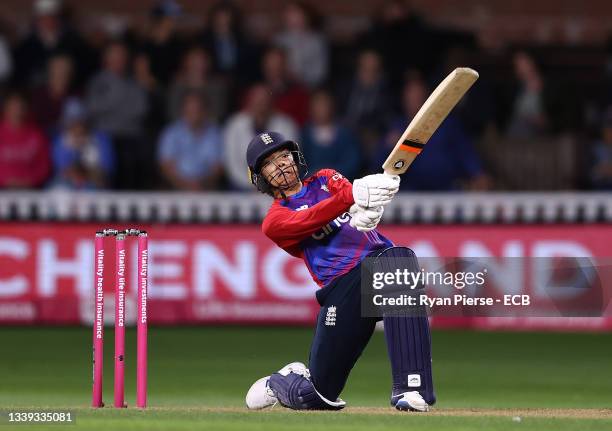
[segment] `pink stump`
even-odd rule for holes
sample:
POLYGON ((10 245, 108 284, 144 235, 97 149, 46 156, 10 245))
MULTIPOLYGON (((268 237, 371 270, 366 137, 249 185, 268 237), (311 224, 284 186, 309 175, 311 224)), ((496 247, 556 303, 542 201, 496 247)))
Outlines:
POLYGON ((103 352, 104 320, 104 290, 103 286, 104 278, 104 233, 97 232, 95 238, 94 269, 95 267, 94 281, 94 299, 93 342, 93 380, 92 407, 103 407, 102 390, 103 392, 103 352))
POLYGON ((137 311, 137 387, 136 391, 137 403, 137 407, 141 408, 145 408, 147 404, 147 294, 148 272, 148 238, 146 232, 141 232, 138 236, 138 276, 137 311))
POLYGON ((125 302, 126 270, 126 259, 125 236, 124 232, 120 232, 116 237, 116 274, 115 297, 115 361, 114 384, 114 406, 117 408, 127 407, 124 400, 125 393, 124 388, 125 381, 124 377, 125 371, 125 302))

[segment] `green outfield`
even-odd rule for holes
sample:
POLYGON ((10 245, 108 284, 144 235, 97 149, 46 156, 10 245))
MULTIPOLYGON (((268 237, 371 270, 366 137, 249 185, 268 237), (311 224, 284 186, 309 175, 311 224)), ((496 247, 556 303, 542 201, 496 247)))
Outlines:
MULTIPOLYGON (((70 409, 76 413, 76 425, 66 429, 110 430, 154 429, 275 430, 374 430, 378 429, 455 430, 483 428, 490 430, 521 430, 612 429, 612 334, 500 333, 437 331, 433 334, 434 375, 438 399, 433 414, 400 413, 389 407, 389 369, 382 332, 376 334, 354 371, 342 396, 349 404, 343 412, 293 412, 277 407, 265 412, 248 412, 244 406, 244 396, 251 382, 291 361, 306 361, 312 330, 306 329, 188 327, 184 328, 150 328, 149 375, 149 410, 132 409, 116 410, 109 407, 99 410, 88 409, 91 393, 91 330, 87 328, 4 328, 0 329, 0 409, 70 409)), ((132 330, 127 337, 127 402, 134 405, 135 369, 135 335, 132 330)), ((112 405, 112 330, 106 330, 105 402, 112 405)), ((60 429, 64 427, 33 425, 14 429, 60 429)))

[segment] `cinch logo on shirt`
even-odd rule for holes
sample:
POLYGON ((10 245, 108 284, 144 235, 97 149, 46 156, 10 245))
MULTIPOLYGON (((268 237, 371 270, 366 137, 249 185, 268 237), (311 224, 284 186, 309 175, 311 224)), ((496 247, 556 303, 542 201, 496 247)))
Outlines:
POLYGON ((321 230, 313 234, 312 233, 312 238, 316 240, 320 240, 324 238, 332 233, 337 229, 334 228, 341 228, 342 224, 350 221, 351 217, 349 212, 345 212, 321 228, 321 230))

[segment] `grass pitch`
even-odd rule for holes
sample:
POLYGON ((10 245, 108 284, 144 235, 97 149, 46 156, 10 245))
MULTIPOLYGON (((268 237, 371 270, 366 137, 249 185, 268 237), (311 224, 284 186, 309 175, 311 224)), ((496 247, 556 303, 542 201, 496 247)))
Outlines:
MULTIPOLYGON (((477 429, 500 430, 612 430, 612 336, 608 334, 506 333, 439 331, 433 332, 434 376, 438 401, 431 414, 399 413, 388 406, 390 372, 382 333, 377 332, 354 370, 342 396, 349 404, 343 412, 293 412, 277 407, 268 411, 250 412, 244 406, 244 395, 252 382, 291 361, 307 359, 312 330, 300 328, 251 328, 229 327, 149 328, 149 408, 143 412, 137 409, 89 409, 91 393, 91 330, 87 328, 4 328, 0 329, 0 408, 5 414, 8 410, 71 409, 76 415, 76 425, 20 425, 18 429, 156 430, 161 429, 184 430, 199 429, 222 430, 389 430, 414 428, 420 431, 477 429)), ((133 406, 135 397, 135 332, 127 331, 126 401, 133 406)), ((106 330, 104 400, 112 405, 113 331, 106 330)), ((7 427, 5 418, 0 428, 7 427)))

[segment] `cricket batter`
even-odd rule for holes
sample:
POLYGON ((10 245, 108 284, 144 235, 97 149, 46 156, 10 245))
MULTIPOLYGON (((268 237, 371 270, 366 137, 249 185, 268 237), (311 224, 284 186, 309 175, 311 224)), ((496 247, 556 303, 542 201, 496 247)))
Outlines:
MULTIPOLYGON (((339 398, 350 372, 373 334, 378 317, 361 317, 360 262, 368 256, 403 258, 418 272, 418 262, 411 249, 397 246, 376 230, 385 206, 398 191, 400 178, 382 174, 370 175, 350 182, 339 173, 331 169, 323 169, 306 178, 307 168, 298 144, 274 132, 257 134, 249 144, 246 157, 251 180, 258 190, 275 198, 263 222, 262 231, 274 242, 290 254, 303 259, 315 282, 321 287, 315 295, 321 307, 310 351, 309 368, 298 362, 288 364, 276 373, 257 380, 251 387, 246 397, 247 406, 252 409, 261 409, 278 403, 290 409, 340 410, 347 404, 339 398)), ((391 405, 400 410, 427 412, 436 400, 432 381, 430 333, 427 317, 386 317, 382 317, 392 374, 391 405)))

